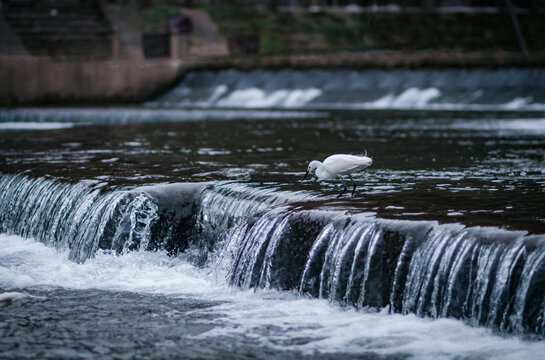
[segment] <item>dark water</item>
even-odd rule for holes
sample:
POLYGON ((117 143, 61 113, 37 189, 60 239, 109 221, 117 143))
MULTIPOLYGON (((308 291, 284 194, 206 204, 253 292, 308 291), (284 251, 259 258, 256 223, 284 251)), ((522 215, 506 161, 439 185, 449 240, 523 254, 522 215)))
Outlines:
POLYGON ((276 72, 268 84, 235 72, 221 72, 215 80, 204 73, 191 74, 173 93, 184 101, 204 101, 225 82, 227 87, 214 101, 236 98, 239 89, 255 97, 257 88, 281 101, 268 106, 322 108, 318 111, 171 109, 17 109, 0 111, 0 289, 27 295, 0 310, 0 357, 5 358, 324 358, 446 358, 540 358, 544 350, 545 312, 545 116, 534 111, 541 98, 540 86, 527 84, 543 72, 529 69, 496 76, 488 71, 437 75, 428 85, 425 73, 405 74, 400 82, 391 77, 385 91, 396 89, 398 102, 414 95, 413 110, 350 111, 325 109, 314 102, 296 103, 306 96, 299 85, 302 81, 322 90, 315 98, 338 103, 342 81, 384 76, 339 71, 330 85, 324 85, 321 72, 314 79, 304 72, 285 85, 276 72), (322 160, 332 153, 366 153, 373 158, 373 166, 353 177, 358 186, 355 196, 336 197, 342 188, 336 182, 300 181, 310 160, 322 160), (482 84, 480 99, 492 99, 496 90, 503 94, 494 111, 475 111, 465 96, 482 84), (457 100, 463 111, 421 111, 432 86, 439 92, 434 104, 457 100), (187 93, 183 88, 204 77, 211 81, 201 93, 187 93), (527 99, 520 111, 496 111, 518 96, 527 99), (448 93, 443 86, 459 76, 455 91, 448 93), (421 90, 404 95, 414 85, 421 90), (277 93, 291 86, 293 93, 277 93))
POLYGON ((49 176, 74 181, 94 179, 111 185, 132 186, 157 183, 176 182, 233 181, 251 187, 290 191, 308 191, 324 200, 324 206, 329 206, 375 212, 378 216, 389 218, 437 220, 444 222, 461 222, 468 225, 494 226, 538 233, 545 233, 544 192, 545 120, 536 115, 480 113, 466 117, 461 113, 445 114, 379 113, 332 113, 326 118, 274 120, 244 120, 88 126, 42 132, 14 131, 1 138, 0 162, 4 173, 23 173, 36 177, 49 176), (335 183, 299 182, 309 161, 323 158, 333 153, 362 153, 366 151, 374 160, 373 166, 363 173, 354 176, 359 188, 355 197, 333 198, 340 190, 335 183))
MULTIPOLYGON (((260 346, 259 340, 250 336, 227 336, 217 339, 198 338, 201 334, 223 326, 220 315, 209 310, 218 302, 206 302, 200 299, 148 295, 130 292, 114 292, 98 290, 70 290, 53 289, 27 291, 33 297, 22 303, 16 303, 0 312, 2 337, 0 343, 3 358, 53 359, 64 358, 78 359, 97 358, 147 358, 166 359, 179 356, 182 348, 184 358, 193 359, 281 359, 285 358, 352 359, 374 359, 378 358, 403 359, 408 356, 381 356, 372 352, 355 355, 339 353, 332 355, 317 355, 308 356, 296 351, 280 351, 260 346), (225 345, 228 341, 234 345, 230 352, 226 352, 225 345)), ((293 341, 304 342, 304 337, 293 341)))
MULTIPOLYGON (((75 291, 56 289, 27 291, 33 297, 23 303, 17 303, 2 310, 0 314, 2 336, 0 343, 4 358, 84 358, 108 356, 117 357, 150 357, 165 358, 176 355, 177 348, 173 343, 210 329, 211 325, 205 324, 208 316, 204 314, 199 314, 197 310, 211 306, 200 300, 172 298, 134 293, 112 292, 96 290, 75 291), (150 333, 149 327, 155 329, 150 333), (77 323, 77 331, 73 330, 77 323)), ((191 358, 210 357, 212 349, 197 351, 203 344, 197 344, 193 341, 186 340, 182 346, 192 346, 192 354, 186 354, 191 358)))
MULTIPOLYGON (((74 359, 103 358, 146 358, 163 359, 176 358, 182 354, 185 359, 280 359, 291 358, 316 359, 407 359, 409 354, 382 356, 371 351, 365 351, 358 354, 343 353, 306 355, 298 351, 286 350, 264 346, 255 334, 244 334, 219 337, 215 339, 198 337, 204 333, 225 326, 221 319, 221 315, 209 310, 217 303, 194 299, 149 295, 130 292, 114 292, 98 290, 70 290, 53 289, 27 291, 33 297, 22 303, 16 303, 0 312, 0 330, 3 335, 0 339, 0 347, 3 359, 54 359, 65 358, 74 359)), ((312 338, 299 337, 292 339, 293 343, 311 342, 312 338)), ((280 344, 289 347, 290 343, 280 344)))

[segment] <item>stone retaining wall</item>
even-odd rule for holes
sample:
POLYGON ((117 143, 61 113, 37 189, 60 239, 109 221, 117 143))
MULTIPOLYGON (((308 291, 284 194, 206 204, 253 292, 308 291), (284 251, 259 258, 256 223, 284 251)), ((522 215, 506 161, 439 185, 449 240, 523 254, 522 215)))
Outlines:
POLYGON ((140 58, 136 58, 119 61, 107 61, 63 60, 44 57, 18 56, 0 56, 0 105, 45 104, 90 104, 123 103, 143 101, 155 93, 163 90, 179 78, 184 66, 179 62, 166 60, 158 61, 145 61, 140 58))

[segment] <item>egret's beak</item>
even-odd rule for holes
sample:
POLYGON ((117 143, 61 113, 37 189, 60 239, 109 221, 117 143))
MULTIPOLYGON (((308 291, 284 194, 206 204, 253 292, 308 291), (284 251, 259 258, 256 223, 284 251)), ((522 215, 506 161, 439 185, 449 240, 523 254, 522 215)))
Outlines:
POLYGON ((302 180, 300 181, 303 182, 309 173, 309 170, 307 170, 302 180))

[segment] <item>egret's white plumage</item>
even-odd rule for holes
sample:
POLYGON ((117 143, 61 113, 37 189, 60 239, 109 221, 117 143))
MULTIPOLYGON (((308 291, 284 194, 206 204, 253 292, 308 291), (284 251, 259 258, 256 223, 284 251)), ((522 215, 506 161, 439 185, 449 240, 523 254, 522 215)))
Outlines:
POLYGON ((355 193, 356 186, 350 174, 363 170, 372 164, 372 159, 365 155, 336 154, 328 157, 322 162, 314 160, 309 163, 307 171, 303 180, 305 179, 308 174, 315 171, 315 175, 322 180, 330 180, 339 177, 344 187, 344 188, 339 197, 347 190, 347 187, 342 176, 347 175, 352 182, 353 186, 352 196, 355 193))

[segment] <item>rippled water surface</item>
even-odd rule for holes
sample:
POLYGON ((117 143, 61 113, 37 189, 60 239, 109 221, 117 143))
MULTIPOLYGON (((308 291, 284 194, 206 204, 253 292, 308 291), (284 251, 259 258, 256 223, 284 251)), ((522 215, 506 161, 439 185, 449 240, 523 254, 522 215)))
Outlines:
MULTIPOLYGON (((545 174, 545 119, 538 115, 489 113, 454 113, 367 112, 349 113, 314 114, 312 118, 281 118, 258 120, 220 120, 77 126, 70 128, 45 131, 4 131, 1 139, 0 163, 4 172, 13 173, 23 172, 35 176, 48 175, 69 180, 96 179, 113 185, 132 186, 159 182, 234 181, 252 187, 287 190, 292 192, 309 191, 324 200, 326 206, 340 206, 375 212, 382 217, 438 220, 476 225, 490 225, 533 232, 545 232, 544 194, 545 174), (358 185, 356 196, 332 200, 341 189, 337 183, 300 182, 309 160, 321 160, 333 153, 365 153, 373 158, 375 164, 366 171, 353 176, 358 185)), ((110 111, 109 116, 115 120, 115 112, 110 111)), ((72 115, 77 121, 79 113, 72 115)))
MULTIPOLYGON (((315 111, 174 110, 173 109, 53 109, 3 110, 0 114, 0 187, 19 182, 57 191, 56 195, 44 193, 43 210, 34 212, 25 208, 25 194, 17 194, 18 204, 2 204, 0 219, 8 219, 0 228, 0 291, 16 291, 27 295, 0 309, 0 357, 8 359, 31 358, 243 358, 394 359, 517 358, 540 359, 545 350, 541 336, 502 333, 467 321, 421 317, 411 314, 391 314, 388 308, 356 308, 309 297, 292 289, 239 289, 226 280, 227 270, 218 259, 224 235, 239 219, 282 203, 291 203, 289 210, 335 213, 381 219, 424 220, 520 231, 513 234, 545 234, 545 115, 535 112, 315 111), (172 256, 159 245, 152 251, 130 251, 138 247, 122 246, 74 258, 68 245, 74 238, 80 241, 93 232, 69 224, 95 224, 85 217, 95 205, 97 219, 110 200, 150 210, 147 203, 136 203, 143 186, 174 183, 203 183, 204 189, 194 216, 214 238, 207 261, 194 265, 192 250, 172 256), (358 186, 355 196, 336 197, 342 189, 337 182, 300 181, 310 160, 321 160, 333 153, 366 153, 373 158, 373 166, 353 177, 358 186), (64 216, 65 203, 47 209, 47 202, 64 197, 82 193, 78 213, 64 216), (46 215, 50 210, 59 225, 51 225, 46 215), (58 242, 44 236, 67 236, 58 242), (67 259, 87 260, 82 265, 67 259), (11 212, 23 218, 10 218, 11 212)), ((153 219, 130 216, 123 231, 144 238, 153 219)), ((110 225, 104 220, 106 237, 110 225)))

